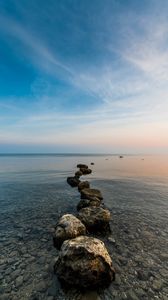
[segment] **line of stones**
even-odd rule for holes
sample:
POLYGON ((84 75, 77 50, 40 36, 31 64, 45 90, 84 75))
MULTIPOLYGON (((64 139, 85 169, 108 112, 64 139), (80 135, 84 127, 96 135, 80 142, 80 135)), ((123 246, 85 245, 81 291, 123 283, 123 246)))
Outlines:
POLYGON ((91 173, 93 171, 84 164, 78 164, 77 166, 78 170, 73 177, 67 177, 67 183, 73 187, 77 187, 81 195, 81 199, 77 206, 77 215, 75 216, 71 214, 66 214, 61 217, 56 224, 53 239, 55 247, 60 250, 58 258, 55 264, 54 269, 61 283, 69 287, 75 286, 81 289, 89 288, 106 287, 115 279, 115 272, 113 268, 111 258, 103 242, 96 238, 90 235, 94 233, 103 233, 108 230, 110 230, 109 222, 111 217, 109 210, 105 208, 102 202, 103 198, 101 192, 96 189, 91 189, 88 181, 80 181, 80 177, 91 173))

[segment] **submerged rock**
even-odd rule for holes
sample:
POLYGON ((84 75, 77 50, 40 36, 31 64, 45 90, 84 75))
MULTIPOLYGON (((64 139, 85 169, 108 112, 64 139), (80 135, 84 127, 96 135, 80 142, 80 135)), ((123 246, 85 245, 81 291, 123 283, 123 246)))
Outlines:
POLYGON ((66 241, 63 244, 54 268, 57 275, 61 282, 69 286, 74 286, 83 289, 88 288, 105 287, 109 285, 113 281, 115 277, 115 272, 112 266, 112 261, 103 242, 95 238, 83 236, 81 236, 74 239, 66 241))
POLYGON ((85 164, 79 164, 78 163, 77 168, 81 168, 86 169, 89 167, 85 164))
POLYGON ((86 189, 82 189, 81 192, 81 199, 94 199, 92 198, 96 197, 102 200, 103 199, 102 195, 100 191, 96 189, 84 188, 86 189))
POLYGON ((67 180, 68 184, 72 187, 75 187, 79 185, 80 181, 78 177, 74 176, 75 177, 68 177, 67 180))
POLYGON ((109 222, 111 218, 111 215, 109 210, 101 207, 85 207, 80 210, 78 214, 78 217, 81 221, 86 227, 89 231, 94 231, 92 232, 99 231, 106 229, 106 228, 109 229, 109 222))
POLYGON ((86 233, 86 228, 84 224, 77 218, 73 215, 71 214, 64 214, 59 220, 55 228, 55 231, 53 237, 54 246, 59 249, 65 240, 74 238, 80 235, 85 235, 86 233))
POLYGON ((78 190, 80 191, 85 188, 90 188, 90 183, 87 181, 83 181, 81 182, 80 182, 78 186, 78 190))
POLYGON ((77 206, 77 209, 78 211, 83 208, 88 207, 99 207, 101 203, 101 200, 99 198, 95 197, 94 198, 90 200, 88 199, 81 199, 77 206))
POLYGON ((80 172, 81 171, 83 175, 87 175, 92 173, 92 170, 88 168, 80 168, 80 172))

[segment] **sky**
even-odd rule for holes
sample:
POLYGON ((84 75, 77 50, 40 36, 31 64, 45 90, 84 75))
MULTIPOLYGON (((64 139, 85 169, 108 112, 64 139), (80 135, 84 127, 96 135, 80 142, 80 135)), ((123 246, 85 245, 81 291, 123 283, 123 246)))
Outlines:
POLYGON ((66 0, 0 0, 0 153, 40 152, 93 153, 168 153, 168 0, 162 0, 66 0))

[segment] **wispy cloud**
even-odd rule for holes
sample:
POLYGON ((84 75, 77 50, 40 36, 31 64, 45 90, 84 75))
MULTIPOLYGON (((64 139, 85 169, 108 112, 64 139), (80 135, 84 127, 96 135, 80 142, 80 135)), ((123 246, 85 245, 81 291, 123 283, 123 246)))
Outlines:
MULTIPOLYGON (((118 17, 117 12, 113 20, 110 12, 106 12, 106 21, 103 26, 99 24, 95 26, 98 21, 94 18, 93 30, 90 34, 92 38, 98 36, 98 42, 93 45, 93 50, 88 43, 90 51, 98 51, 102 54, 100 59, 91 60, 89 55, 84 64, 74 57, 63 56, 56 42, 49 41, 46 37, 42 38, 42 33, 38 34, 37 29, 33 31, 15 19, 4 14, 0 16, 0 31, 6 34, 6 39, 12 38, 14 51, 19 51, 40 74, 30 86, 30 94, 23 97, 18 105, 16 97, 7 98, 0 102, 0 106, 7 110, 6 123, 0 114, 3 125, 3 132, 0 137, 2 141, 10 140, 19 142, 23 140, 35 143, 61 143, 72 142, 113 145, 118 143, 122 148, 126 140, 133 144, 136 140, 137 145, 143 141, 152 143, 159 142, 159 133, 163 146, 166 135, 168 112, 168 89, 167 85, 168 75, 168 23, 165 12, 160 6, 161 11, 158 20, 153 12, 148 11, 145 15, 141 14, 130 13, 128 18, 122 12, 118 17), (57 83, 58 79, 63 82, 64 88, 59 90, 57 83), (15 109, 17 110, 17 119, 13 113, 15 109), (114 27, 115 20, 118 26, 114 27), (149 132, 145 129, 150 127, 149 132), (9 122, 9 115, 12 121, 9 122)), ((68 44, 67 52, 71 51, 70 47, 79 47, 81 40, 76 31, 72 35, 72 39, 76 38, 74 44, 68 44)), ((83 37, 90 33, 79 27, 79 32, 83 37)), ((92 23, 89 18, 89 27, 92 23)), ((88 24, 84 24, 86 29, 88 24)))

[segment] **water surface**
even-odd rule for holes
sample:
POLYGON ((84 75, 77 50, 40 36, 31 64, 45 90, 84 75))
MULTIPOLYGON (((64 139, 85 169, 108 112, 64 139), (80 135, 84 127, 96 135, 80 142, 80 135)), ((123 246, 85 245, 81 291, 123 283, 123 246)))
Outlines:
POLYGON ((89 164, 94 161, 92 174, 84 178, 88 179, 93 187, 100 189, 104 197, 104 203, 110 210, 112 214, 111 228, 112 232, 111 243, 109 237, 102 237, 112 257, 117 273, 117 281, 106 290, 98 292, 97 299, 125 299, 167 299, 168 290, 166 282, 168 278, 167 253, 168 187, 168 156, 125 156, 121 159, 117 156, 105 155, 0 155, 0 199, 1 219, 0 223, 1 237, 1 254, 0 265, 1 269, 0 282, 0 295, 5 299, 82 299, 83 296, 72 290, 66 294, 60 287, 58 282, 53 274, 54 259, 58 253, 52 246, 52 234, 53 228, 60 215, 67 212, 76 213, 76 206, 80 198, 77 189, 71 188, 66 182, 66 177, 75 174, 77 162, 89 164))

